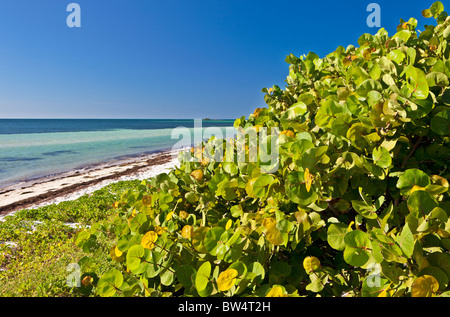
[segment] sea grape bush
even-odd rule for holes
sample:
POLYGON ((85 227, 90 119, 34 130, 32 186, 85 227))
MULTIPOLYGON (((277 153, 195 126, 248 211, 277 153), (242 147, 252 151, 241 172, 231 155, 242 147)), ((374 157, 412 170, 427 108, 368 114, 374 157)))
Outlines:
POLYGON ((450 206, 448 177, 450 130, 450 45, 450 20, 440 1, 421 13, 437 22, 418 33, 416 19, 402 20, 392 37, 382 27, 375 35, 363 34, 358 41, 358 46, 339 47, 323 59, 311 52, 305 56, 288 55, 289 73, 285 90, 277 86, 263 90, 268 108, 259 108, 247 117, 236 119, 235 129, 279 128, 281 132, 276 141, 279 148, 278 169, 272 173, 262 173, 261 162, 218 162, 206 159, 187 162, 186 156, 202 157, 212 143, 225 149, 227 140, 212 138, 184 153, 179 168, 143 182, 140 186, 123 194, 121 200, 114 204, 119 214, 113 221, 95 225, 76 234, 76 244, 89 254, 78 262, 83 270, 82 289, 88 294, 105 296, 448 296, 450 273, 450 206), (96 272, 88 263, 99 252, 107 252, 111 265, 96 272))

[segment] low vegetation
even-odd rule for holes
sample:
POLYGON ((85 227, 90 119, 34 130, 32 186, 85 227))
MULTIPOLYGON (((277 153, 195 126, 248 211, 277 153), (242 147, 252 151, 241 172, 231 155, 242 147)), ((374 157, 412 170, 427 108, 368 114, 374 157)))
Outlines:
POLYGON ((450 130, 450 46, 450 19, 439 1, 421 13, 437 23, 418 33, 416 19, 402 20, 392 37, 382 28, 375 35, 363 34, 358 41, 358 46, 339 47, 333 52, 322 58, 313 53, 298 57, 291 54, 285 58, 290 67, 285 89, 275 86, 263 89, 267 106, 235 121, 235 128, 245 133, 251 130, 282 130, 279 135, 264 136, 264 144, 276 143, 279 149, 277 168, 269 173, 262 155, 254 161, 240 162, 236 148, 226 146, 236 141, 212 138, 180 156, 180 167, 146 181, 106 189, 86 199, 44 209, 24 211, 0 227, 0 240, 17 242, 18 247, 3 258, 2 282, 6 281, 6 293, 59 295, 110 296, 239 296, 323 296, 386 297, 449 296, 450 264, 449 134, 450 130), (80 270, 78 287, 65 287, 68 263, 76 262, 80 270), (205 154, 212 154, 222 148, 231 161, 221 162, 205 159, 205 154), (29 233, 30 220, 43 221, 42 230, 29 233), (65 222, 78 222, 83 226, 77 231, 66 226, 65 222), (10 283, 7 276, 16 276, 10 283))
MULTIPOLYGON (((108 186, 89 195, 85 195, 76 200, 63 202, 35 209, 22 210, 11 216, 4 217, 4 222, 0 222, 0 296, 25 296, 29 297, 56 296, 77 296, 84 295, 76 288, 67 287, 67 277, 72 273, 69 269, 71 263, 77 263, 84 255, 82 250, 75 245, 74 236, 79 229, 85 228, 95 222, 106 220, 114 214, 113 204, 120 196, 122 192, 138 186, 139 181, 123 181, 108 186)), ((99 257, 98 262, 99 267, 106 266, 108 261, 99 257)))

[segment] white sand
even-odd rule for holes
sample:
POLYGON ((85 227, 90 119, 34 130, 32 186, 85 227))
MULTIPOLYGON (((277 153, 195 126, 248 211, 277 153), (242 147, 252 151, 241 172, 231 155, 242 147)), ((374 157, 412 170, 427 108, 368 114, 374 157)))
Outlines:
MULTIPOLYGON (((9 205, 23 200, 32 198, 49 192, 63 189, 75 185, 113 175, 119 172, 123 172, 131 168, 139 166, 146 166, 131 174, 127 174, 113 179, 108 179, 82 189, 45 200, 26 207, 27 209, 31 209, 70 200, 74 200, 86 194, 89 194, 110 184, 118 181, 139 179, 141 180, 150 178, 162 173, 167 172, 179 165, 177 157, 179 151, 165 152, 170 153, 171 157, 170 161, 163 164, 148 166, 147 160, 154 158, 164 153, 154 154, 147 156, 134 159, 112 166, 99 166, 87 171, 74 171, 65 175, 43 180, 36 180, 32 182, 17 184, 8 188, 1 189, 0 200, 0 207, 9 205)), ((0 215, 0 221, 7 215, 13 215, 17 210, 4 214, 0 215)))

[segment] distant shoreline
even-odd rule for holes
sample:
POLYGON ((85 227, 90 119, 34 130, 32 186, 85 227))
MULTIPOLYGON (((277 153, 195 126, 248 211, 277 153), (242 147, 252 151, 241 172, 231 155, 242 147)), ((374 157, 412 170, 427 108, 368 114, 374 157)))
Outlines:
POLYGON ((177 155, 180 150, 174 151, 162 151, 132 158, 129 157, 115 163, 101 164, 74 170, 64 173, 38 178, 4 187, 0 189, 0 219, 17 211, 24 209, 30 209, 66 200, 71 200, 104 187, 111 183, 123 180, 140 179, 145 179, 150 178, 160 173, 167 172, 178 164, 177 155))

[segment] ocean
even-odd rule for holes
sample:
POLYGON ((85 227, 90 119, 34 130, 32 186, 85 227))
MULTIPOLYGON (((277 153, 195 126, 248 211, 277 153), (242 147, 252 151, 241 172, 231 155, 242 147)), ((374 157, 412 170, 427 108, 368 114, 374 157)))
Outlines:
POLYGON ((226 129, 233 127, 234 120, 205 120, 197 121, 186 119, 175 120, 167 119, 0 119, 0 188, 19 182, 71 171, 77 169, 104 163, 112 163, 131 158, 162 151, 169 150, 184 137, 180 134, 171 135, 175 128, 180 128, 191 133, 191 140, 194 141, 194 129, 200 122, 202 131, 208 128, 216 127, 226 136, 226 129))

